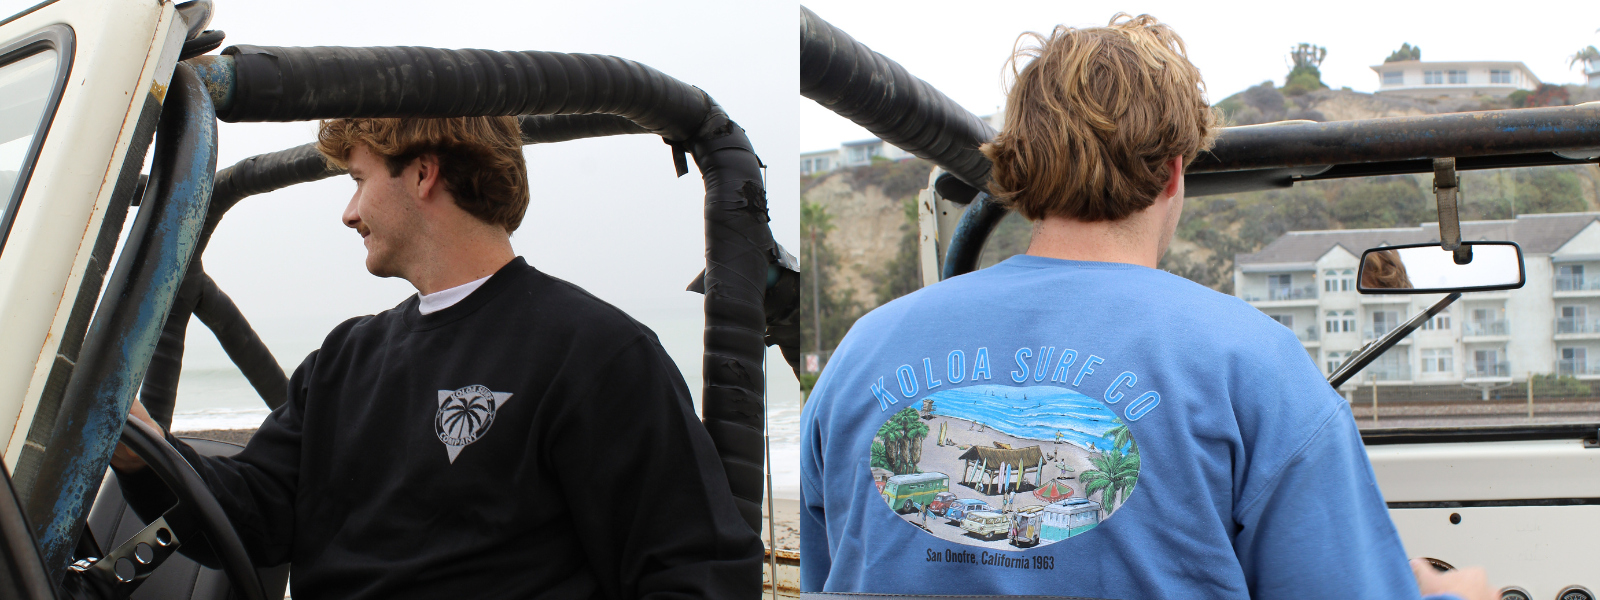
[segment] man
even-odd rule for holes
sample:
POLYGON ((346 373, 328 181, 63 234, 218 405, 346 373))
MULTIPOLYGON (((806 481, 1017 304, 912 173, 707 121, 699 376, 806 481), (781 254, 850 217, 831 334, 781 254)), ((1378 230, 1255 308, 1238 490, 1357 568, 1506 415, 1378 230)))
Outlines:
POLYGON ((1028 253, 899 298, 863 317, 840 344, 802 414, 802 590, 942 595, 1022 594, 1098 598, 1418 598, 1418 586, 1381 497, 1346 402, 1328 386, 1293 334, 1249 305, 1155 268, 1173 236, 1183 205, 1183 168, 1214 137, 1215 119, 1203 96, 1203 85, 1177 34, 1150 16, 1118 16, 1104 29, 1057 28, 1017 54, 1021 67, 1008 97, 1005 130, 983 150, 993 161, 992 195, 1035 224, 1028 253), (900 495, 947 491, 1005 509, 981 509, 919 531, 889 504, 900 495), (895 472, 880 496, 869 473, 873 467, 895 472))
MULTIPOLYGON (((318 148, 330 162, 347 168, 357 187, 342 220, 362 236, 371 274, 407 279, 420 292, 389 311, 344 322, 294 371, 289 402, 275 411, 236 458, 207 458, 174 441, 215 493, 258 566, 291 562, 294 598, 563 598, 753 597, 759 593, 761 544, 736 510, 714 447, 694 412, 686 386, 652 331, 576 286, 543 274, 515 255, 509 240, 529 205, 528 179, 514 118, 335 120, 320 125, 318 148)), ((143 503, 142 515, 159 514, 164 489, 132 454, 120 445, 113 462, 130 500, 143 503)))

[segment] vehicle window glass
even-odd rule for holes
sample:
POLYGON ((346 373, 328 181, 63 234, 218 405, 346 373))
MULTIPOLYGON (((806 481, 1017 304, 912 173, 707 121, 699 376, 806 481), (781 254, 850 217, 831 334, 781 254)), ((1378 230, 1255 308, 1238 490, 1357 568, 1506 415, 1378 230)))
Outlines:
MULTIPOLYGON (((59 55, 55 50, 43 50, 0 67, 0 209, 8 212, 14 209, 12 199, 19 186, 19 175, 31 158, 28 154, 35 138, 39 133, 41 119, 46 110, 52 86, 56 78, 59 55)), ((9 221, 9 215, 0 215, 0 224, 9 221)))

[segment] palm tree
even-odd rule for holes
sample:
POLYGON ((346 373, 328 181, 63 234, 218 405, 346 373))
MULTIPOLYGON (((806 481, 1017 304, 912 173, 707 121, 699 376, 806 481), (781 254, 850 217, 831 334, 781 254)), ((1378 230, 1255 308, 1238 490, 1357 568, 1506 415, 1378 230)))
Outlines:
POLYGON ((1087 497, 1096 492, 1101 492, 1101 502, 1108 517, 1120 503, 1124 503, 1136 484, 1140 461, 1138 454, 1123 454, 1119 448, 1113 447, 1109 451, 1100 453, 1090 458, 1091 463, 1098 469, 1086 471, 1078 477, 1084 484, 1084 496, 1087 497))
POLYGON ((442 428, 449 437, 469 443, 473 440, 481 429, 487 426, 494 416, 493 397, 480 394, 474 394, 465 398, 451 397, 444 404, 441 410, 442 428))
POLYGON ((1600 50, 1595 50, 1595 46, 1590 46, 1579 51, 1571 56, 1572 61, 1565 65, 1569 68, 1578 66, 1578 62, 1582 62, 1585 69, 1593 64, 1600 64, 1600 50))
POLYGON ((1593 44, 1580 50, 1570 57, 1569 68, 1575 66, 1579 63, 1600 62, 1600 52, 1593 44))
POLYGON ((931 430, 921 419, 917 409, 907 407, 890 418, 880 429, 877 434, 882 441, 885 448, 886 460, 891 470, 897 474, 916 473, 921 456, 921 445, 931 430))
POLYGON ((1126 424, 1120 424, 1106 432, 1112 437, 1113 446, 1120 449, 1126 446, 1130 447, 1129 454, 1138 454, 1138 447, 1136 442, 1131 435, 1126 424))
POLYGON ((896 474, 903 474, 901 467, 901 454, 902 446, 900 442, 903 431, 896 427, 893 417, 878 430, 878 436, 882 441, 885 452, 885 458, 888 469, 896 474))

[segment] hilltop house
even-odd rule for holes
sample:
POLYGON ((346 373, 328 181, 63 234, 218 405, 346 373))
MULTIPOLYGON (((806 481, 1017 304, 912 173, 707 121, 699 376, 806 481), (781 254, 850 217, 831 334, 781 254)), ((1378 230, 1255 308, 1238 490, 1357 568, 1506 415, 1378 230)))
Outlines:
POLYGON ((1542 83, 1522 62, 1485 61, 1427 62, 1411 60, 1390 62, 1370 67, 1378 74, 1380 86, 1375 94, 1423 98, 1443 96, 1460 97, 1488 96, 1504 97, 1518 90, 1536 90, 1542 83))
MULTIPOLYGON (((1581 379, 1600 379, 1600 213, 1522 215, 1513 220, 1461 222, 1463 240, 1510 240, 1519 244, 1524 252, 1526 285, 1518 290, 1468 293, 1366 368, 1357 380, 1385 385, 1466 385, 1485 388, 1525 379, 1531 374, 1573 375, 1581 379)), ((1361 252, 1373 247, 1438 241, 1437 223, 1408 228, 1288 232, 1255 253, 1235 256, 1234 293, 1295 332, 1314 362, 1329 375, 1356 350, 1442 298, 1444 294, 1406 295, 1359 295, 1355 286, 1361 252)))

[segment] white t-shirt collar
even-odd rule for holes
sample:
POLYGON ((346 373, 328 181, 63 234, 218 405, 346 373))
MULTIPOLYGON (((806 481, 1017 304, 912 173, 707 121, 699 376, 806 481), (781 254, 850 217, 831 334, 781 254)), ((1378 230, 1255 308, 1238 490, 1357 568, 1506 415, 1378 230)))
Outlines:
POLYGON ((445 309, 459 302, 481 286, 491 276, 487 276, 482 278, 448 289, 429 294, 421 295, 418 307, 421 314, 426 315, 445 309))

